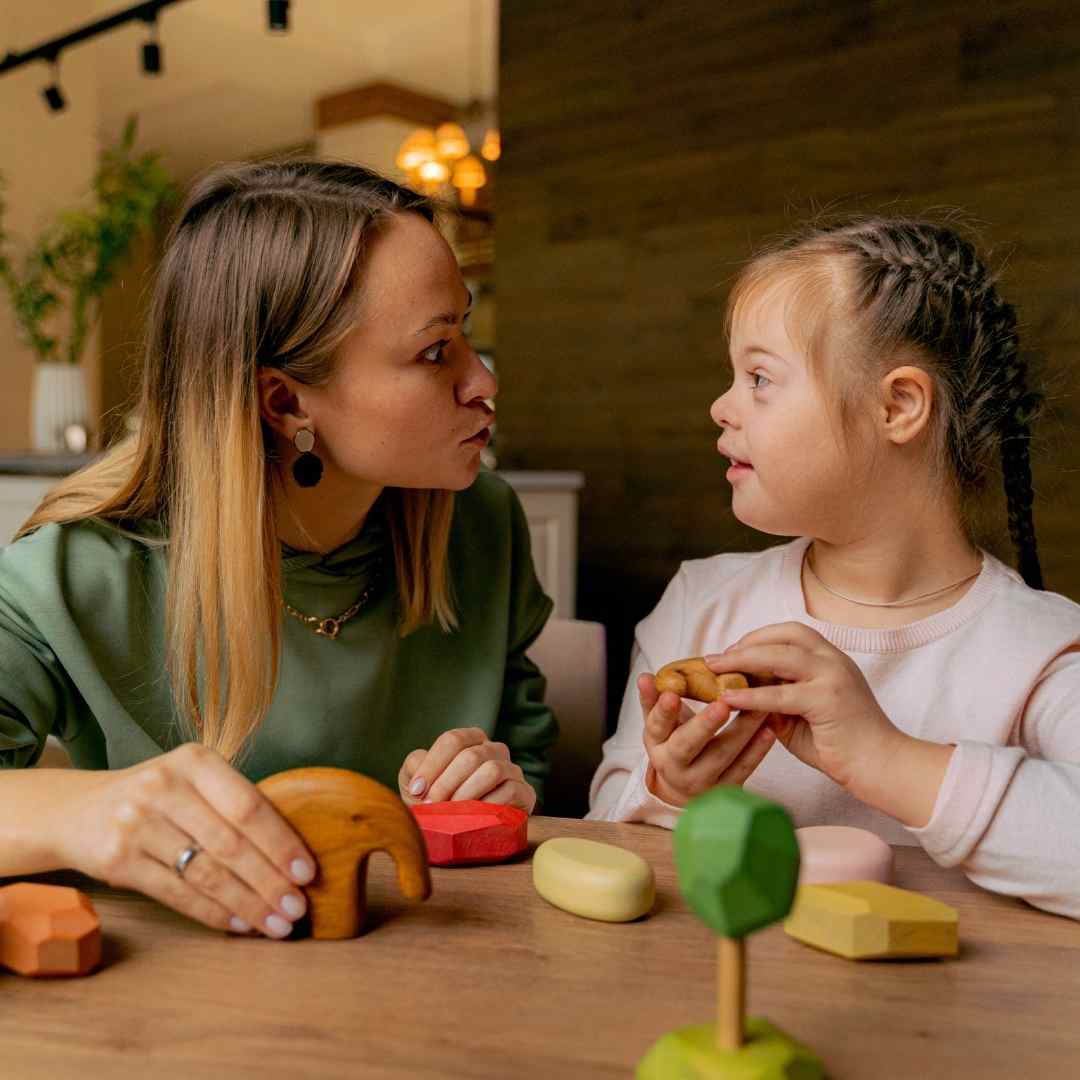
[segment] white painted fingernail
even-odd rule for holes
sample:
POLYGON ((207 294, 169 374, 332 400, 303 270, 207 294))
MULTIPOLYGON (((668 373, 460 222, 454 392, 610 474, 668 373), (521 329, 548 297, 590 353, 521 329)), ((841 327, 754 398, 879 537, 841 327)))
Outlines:
POLYGON ((251 932, 251 925, 244 920, 236 916, 230 917, 230 927, 235 933, 244 934, 251 932))
POLYGON ((315 874, 315 868, 306 860, 297 858, 293 860, 290 866, 290 873, 294 880, 299 884, 306 884, 312 880, 315 874))
POLYGON ((263 925, 266 931, 269 935, 277 938, 281 938, 286 936, 290 933, 292 928, 290 923, 282 917, 276 914, 272 914, 266 918, 263 925))
POLYGON ((426 782, 423 777, 418 777, 413 780, 408 789, 410 794, 414 796, 418 796, 423 793, 426 786, 426 782))
POLYGON ((281 908, 289 917, 295 920, 304 914, 306 906, 302 898, 294 894, 286 894, 281 901, 281 908))

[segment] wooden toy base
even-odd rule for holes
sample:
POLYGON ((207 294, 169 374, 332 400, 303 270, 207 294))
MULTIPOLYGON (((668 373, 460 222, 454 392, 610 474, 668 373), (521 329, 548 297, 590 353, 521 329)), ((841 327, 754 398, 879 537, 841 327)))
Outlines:
POLYGON ((746 1020, 744 1045, 737 1051, 722 1051, 716 1048, 714 1024, 706 1024, 686 1027, 669 1032, 657 1040, 638 1064, 635 1080, 823 1080, 826 1074, 822 1062, 808 1049, 762 1018, 754 1017, 746 1020))

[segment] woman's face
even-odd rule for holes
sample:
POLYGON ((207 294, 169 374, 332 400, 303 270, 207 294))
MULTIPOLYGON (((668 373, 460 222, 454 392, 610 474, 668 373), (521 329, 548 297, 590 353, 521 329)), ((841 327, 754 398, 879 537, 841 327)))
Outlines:
POLYGON ((494 396, 498 386, 463 334, 463 323, 471 300, 450 247, 434 227, 416 214, 407 213, 393 216, 372 241, 366 265, 358 326, 344 341, 333 376, 323 387, 304 387, 300 399, 316 435, 316 449, 326 465, 349 477, 383 486, 460 490, 469 486, 476 477, 495 414, 486 401, 494 396))

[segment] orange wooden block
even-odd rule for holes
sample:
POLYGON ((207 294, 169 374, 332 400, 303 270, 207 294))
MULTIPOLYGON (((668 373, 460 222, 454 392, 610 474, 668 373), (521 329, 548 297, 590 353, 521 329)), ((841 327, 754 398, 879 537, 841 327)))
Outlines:
POLYGON ((409 900, 425 900, 432 892, 424 841, 415 820, 397 794, 376 781, 350 770, 325 767, 292 769, 266 778, 257 785, 304 841, 317 860, 317 877, 303 891, 307 894, 313 938, 340 939, 358 936, 362 929, 366 911, 366 878, 368 858, 373 851, 386 851, 396 863, 400 888, 409 900))
POLYGON ((426 844, 429 862, 438 866, 466 865, 506 861, 527 848, 528 814, 520 808, 483 802, 479 800, 414 804, 411 809, 418 822, 426 844))
POLYGON ((20 974, 34 976, 86 975, 101 962, 101 934, 100 921, 90 899, 76 888, 26 882, 0 887, 0 964, 20 974))

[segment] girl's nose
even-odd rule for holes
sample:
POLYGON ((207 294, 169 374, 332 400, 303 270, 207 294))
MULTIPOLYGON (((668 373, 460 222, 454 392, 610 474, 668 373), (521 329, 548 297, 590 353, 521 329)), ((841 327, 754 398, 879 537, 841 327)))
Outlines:
POLYGON ((733 412, 730 401, 731 391, 729 390, 715 400, 709 410, 710 417, 717 426, 725 428, 738 426, 734 421, 733 412))

